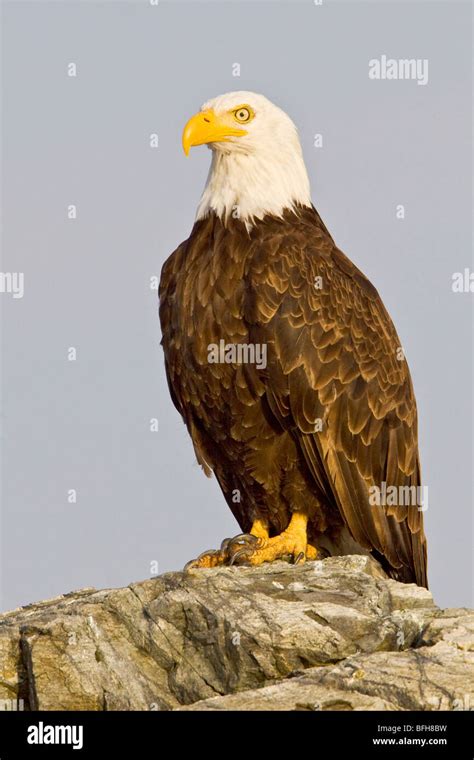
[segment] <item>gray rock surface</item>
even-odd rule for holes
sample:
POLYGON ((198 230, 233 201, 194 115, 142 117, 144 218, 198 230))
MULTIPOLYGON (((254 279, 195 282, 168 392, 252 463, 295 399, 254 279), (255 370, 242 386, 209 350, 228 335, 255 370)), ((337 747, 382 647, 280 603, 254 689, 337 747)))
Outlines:
POLYGON ((200 710, 405 710, 474 709, 474 614, 467 609, 442 611, 436 607, 428 590, 388 579, 378 564, 366 556, 335 557, 298 566, 280 562, 256 568, 239 567, 170 573, 120 589, 100 590, 86 589, 0 615, 0 700, 23 700, 24 709, 155 710, 185 709, 200 710))

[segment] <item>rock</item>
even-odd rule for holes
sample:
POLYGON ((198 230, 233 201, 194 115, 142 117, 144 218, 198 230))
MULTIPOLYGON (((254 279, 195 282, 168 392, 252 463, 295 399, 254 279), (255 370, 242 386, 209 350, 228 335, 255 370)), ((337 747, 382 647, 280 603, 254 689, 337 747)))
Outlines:
POLYGON ((396 710, 467 709, 474 706, 474 615, 468 610, 438 610, 428 590, 388 579, 379 565, 367 556, 346 556, 294 566, 281 562, 256 568, 237 567, 168 574, 120 589, 102 590, 86 589, 0 615, 0 700, 23 700, 25 709, 102 710, 229 710, 396 710))

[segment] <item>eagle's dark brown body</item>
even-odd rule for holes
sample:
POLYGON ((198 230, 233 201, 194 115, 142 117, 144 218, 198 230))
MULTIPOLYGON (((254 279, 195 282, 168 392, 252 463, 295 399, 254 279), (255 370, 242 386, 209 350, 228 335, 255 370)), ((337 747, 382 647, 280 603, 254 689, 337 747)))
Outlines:
POLYGON ((395 579, 426 585, 426 548, 421 511, 415 506, 372 506, 369 502, 369 486, 416 486, 420 484, 416 405, 407 363, 399 354, 400 341, 378 294, 362 273, 339 251, 314 208, 300 208, 297 214, 287 211, 282 219, 267 217, 248 232, 243 222, 233 218, 224 223, 213 214, 196 223, 189 238, 173 253, 163 266, 160 289, 160 311, 167 375, 172 397, 188 428, 200 463, 217 477, 225 497, 243 532, 248 532, 255 518, 268 518, 271 536, 284 531, 294 510, 309 513, 309 540, 333 554, 371 551, 395 579), (259 370, 255 364, 208 363, 208 347, 223 340, 228 344, 266 344, 267 367, 259 370))

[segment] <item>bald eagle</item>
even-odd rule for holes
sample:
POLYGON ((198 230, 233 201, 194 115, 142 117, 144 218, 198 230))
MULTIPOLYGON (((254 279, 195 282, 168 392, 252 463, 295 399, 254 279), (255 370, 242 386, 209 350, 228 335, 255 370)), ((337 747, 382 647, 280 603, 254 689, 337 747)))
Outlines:
POLYGON ((255 565, 284 557, 298 563, 335 554, 372 554, 392 578, 427 586, 426 546, 420 501, 413 498, 421 486, 417 433, 417 411, 412 383, 397 333, 376 289, 356 266, 338 249, 311 201, 309 181, 296 128, 288 115, 260 94, 234 91, 207 102, 183 129, 183 148, 187 156, 191 146, 207 144, 212 151, 212 164, 191 234, 163 264, 160 286, 160 316, 166 371, 171 396, 189 431, 198 461, 209 476, 213 471, 242 533, 190 562, 193 569, 240 563, 255 565), (390 492, 392 499, 379 498, 390 492))

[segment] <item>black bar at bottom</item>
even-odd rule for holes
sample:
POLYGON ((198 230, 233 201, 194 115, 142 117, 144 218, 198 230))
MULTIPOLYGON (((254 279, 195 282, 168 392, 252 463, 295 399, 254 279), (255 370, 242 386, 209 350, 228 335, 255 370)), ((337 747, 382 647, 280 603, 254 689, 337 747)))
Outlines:
POLYGON ((305 710, 293 712, 46 712, 0 712, 0 760, 16 760, 24 757, 96 757, 101 750, 123 756, 130 749, 134 757, 145 750, 155 752, 157 757, 170 751, 207 753, 253 755, 264 751, 266 756, 273 751, 281 755, 290 751, 298 756, 309 751, 320 757, 321 750, 339 754, 356 751, 371 757, 455 758, 461 760, 474 758, 473 713, 466 711, 435 712, 323 712, 305 710))

